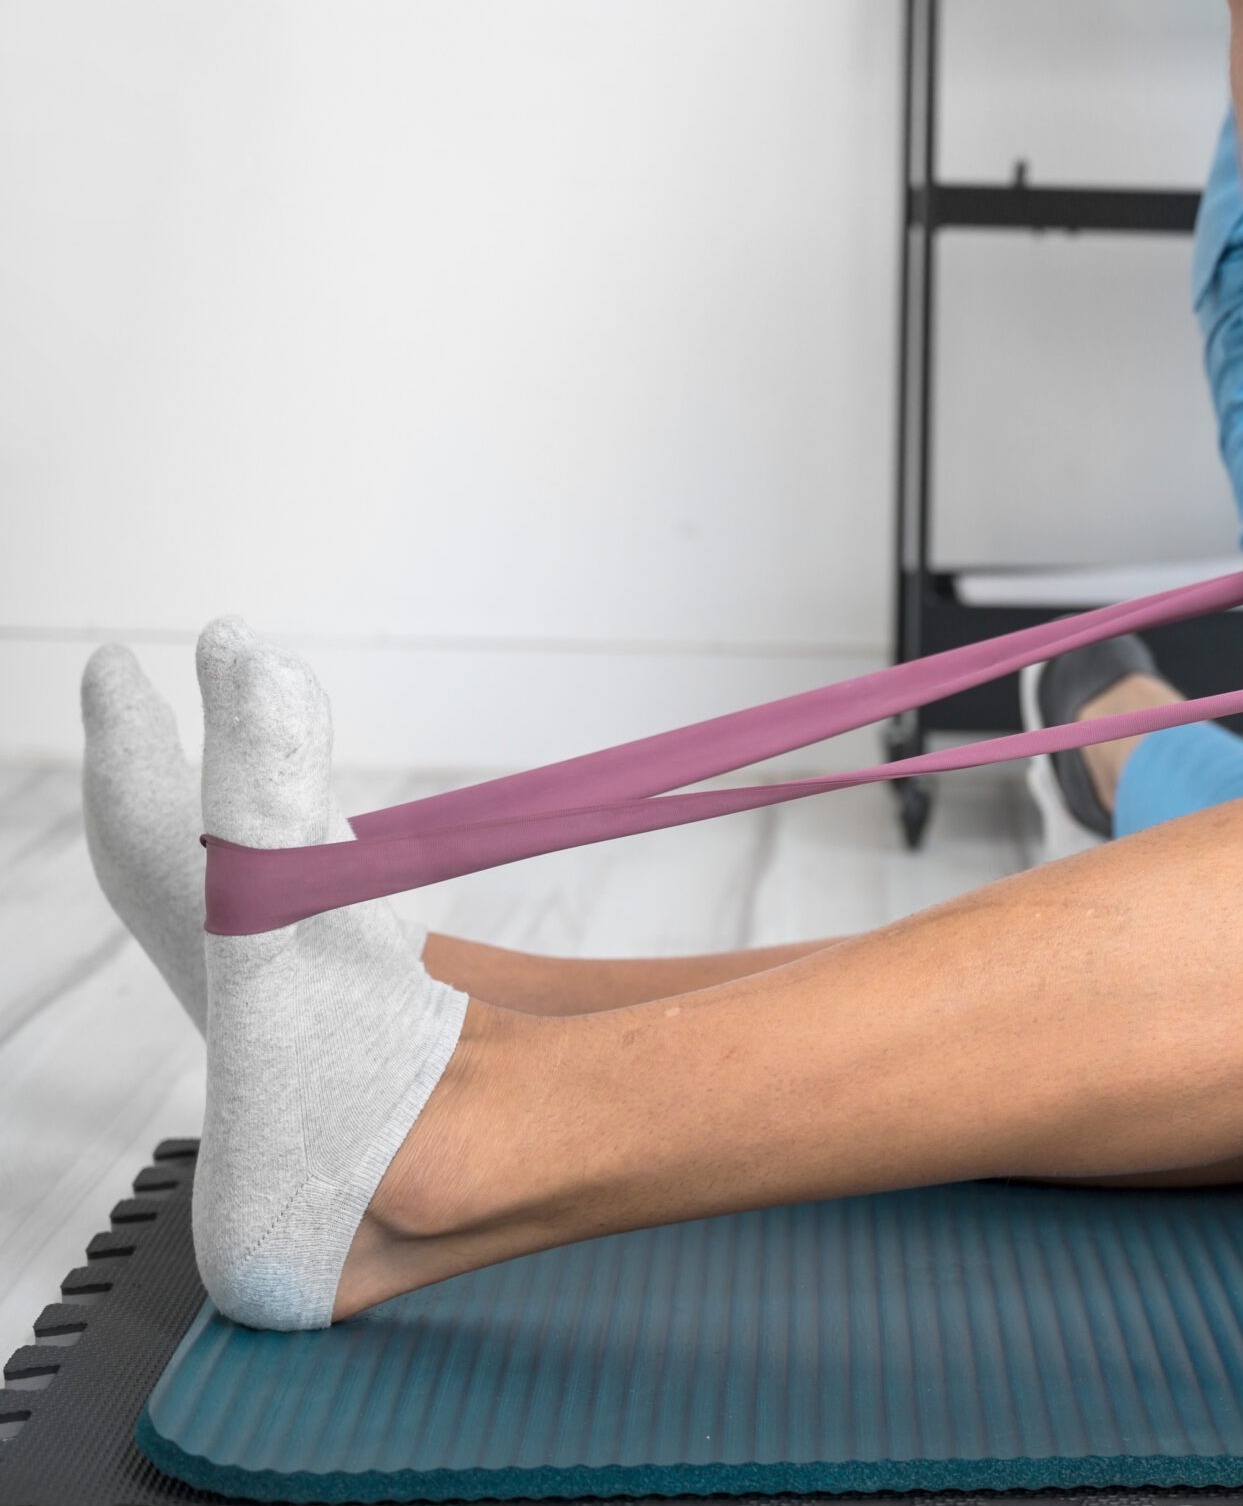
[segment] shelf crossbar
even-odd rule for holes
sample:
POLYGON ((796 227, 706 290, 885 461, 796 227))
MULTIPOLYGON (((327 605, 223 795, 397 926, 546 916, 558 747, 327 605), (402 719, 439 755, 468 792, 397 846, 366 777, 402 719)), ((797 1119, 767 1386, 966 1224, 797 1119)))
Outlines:
POLYGON ((1199 192, 1179 190, 1160 191, 1074 187, 1038 187, 937 182, 909 187, 906 221, 932 230, 977 228, 1187 234, 1193 233, 1201 196, 1199 192))

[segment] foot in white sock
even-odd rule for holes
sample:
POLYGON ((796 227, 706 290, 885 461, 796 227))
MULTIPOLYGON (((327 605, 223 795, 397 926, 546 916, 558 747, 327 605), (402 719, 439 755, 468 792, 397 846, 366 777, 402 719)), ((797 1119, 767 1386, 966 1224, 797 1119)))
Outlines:
MULTIPOLYGON (((392 910, 380 901, 313 917, 277 932, 245 937, 205 936, 209 1005, 207 1110, 194 1187, 193 1231, 201 1275, 214 1302, 228 1317, 254 1326, 291 1329, 328 1326, 350 1245, 385 1172, 452 1057, 465 1018, 466 996, 432 979, 411 956, 392 910)), ((205 713, 203 817, 210 833, 252 847, 298 846, 333 840, 330 714, 323 692, 302 662, 258 642, 240 620, 224 618, 208 626, 199 641, 198 666, 205 713)))
MULTIPOLYGON (((198 839, 203 829, 200 778, 185 759, 171 709, 144 674, 132 652, 121 644, 106 644, 94 652, 84 671, 81 691, 85 741, 83 800, 88 848, 98 880, 114 910, 153 961, 201 1033, 206 1035, 207 987, 204 954, 203 850, 198 839)), ((427 937, 426 926, 406 926, 406 944, 414 962, 420 960, 427 937)), ((347 840, 353 835, 341 810, 333 804, 334 840, 347 840)))
POLYGON ((84 728, 83 805, 88 848, 99 883, 114 910, 153 961, 202 1034, 206 1032, 207 988, 203 944, 204 902, 204 854, 198 838, 202 829, 199 779, 184 758, 171 709, 146 678, 128 647, 109 643, 94 651, 85 669, 80 693, 84 728))

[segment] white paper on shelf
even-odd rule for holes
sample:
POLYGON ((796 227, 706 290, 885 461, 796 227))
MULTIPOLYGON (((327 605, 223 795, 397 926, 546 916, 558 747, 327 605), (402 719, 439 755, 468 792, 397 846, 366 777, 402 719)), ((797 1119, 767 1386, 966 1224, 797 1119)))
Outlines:
POLYGON ((958 599, 968 606, 1034 606, 1071 609, 1117 603, 1243 570, 1243 554, 1210 559, 1177 561, 1116 567, 1075 567, 1060 569, 965 570, 954 575, 958 599))

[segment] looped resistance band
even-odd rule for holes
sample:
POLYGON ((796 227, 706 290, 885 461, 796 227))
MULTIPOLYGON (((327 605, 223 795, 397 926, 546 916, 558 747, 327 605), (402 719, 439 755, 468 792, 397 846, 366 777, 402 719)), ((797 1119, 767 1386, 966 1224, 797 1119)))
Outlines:
POLYGON ((254 849, 207 835, 206 930, 217 935, 245 935, 274 930, 319 913, 550 852, 890 779, 943 772, 1065 750, 1243 712, 1243 691, 1013 735, 836 775, 722 790, 671 793, 692 784, 893 716, 1102 639, 1243 605, 1243 571, 1216 579, 1089 611, 611 748, 352 818, 355 840, 300 848, 254 849))

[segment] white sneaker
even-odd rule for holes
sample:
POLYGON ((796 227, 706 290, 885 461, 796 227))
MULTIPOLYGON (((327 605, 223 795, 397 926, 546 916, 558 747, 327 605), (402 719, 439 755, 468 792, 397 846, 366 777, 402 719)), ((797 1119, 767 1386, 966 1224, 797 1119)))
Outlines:
MULTIPOLYGON (((1039 813, 1041 832, 1038 861, 1042 863, 1073 855, 1103 844, 1107 838, 1077 820, 1068 809, 1050 754, 1042 754, 1029 758, 1025 781, 1039 813)), ((1024 730, 1036 730, 1045 724, 1039 719, 1038 682, 1045 663, 1026 666, 1020 673, 1020 697, 1024 730)))
MULTIPOLYGON (((1028 789, 1040 815, 1040 862, 1049 863, 1060 857, 1071 857, 1110 839, 1072 816, 1049 753, 1038 753, 1034 758, 1028 759, 1028 789)), ((1019 672, 1019 703, 1023 712, 1023 727, 1031 733, 1047 724, 1040 715, 1040 679, 1051 660, 1043 664, 1031 664, 1019 672)))

